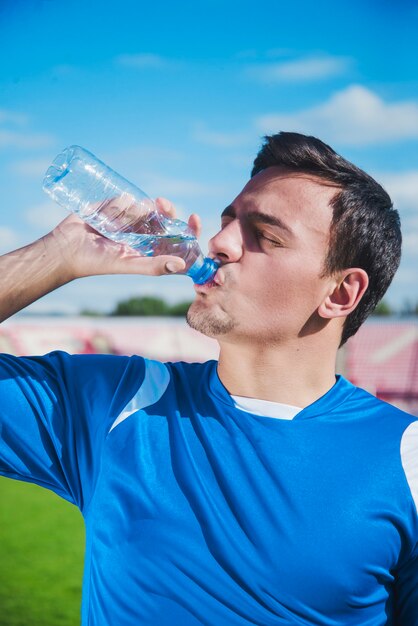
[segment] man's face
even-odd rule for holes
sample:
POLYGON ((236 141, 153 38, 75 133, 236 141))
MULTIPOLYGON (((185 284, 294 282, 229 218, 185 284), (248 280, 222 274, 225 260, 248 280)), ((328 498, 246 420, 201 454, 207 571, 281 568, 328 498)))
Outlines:
POLYGON ((187 318, 190 326, 208 335, 227 341, 281 342, 317 330, 322 321, 316 312, 319 306, 332 289, 331 277, 322 277, 324 260, 327 253, 332 212, 330 201, 337 192, 336 187, 327 187, 319 180, 305 175, 285 172, 280 167, 270 167, 252 178, 232 203, 222 214, 220 231, 209 242, 210 255, 216 257, 223 263, 216 279, 220 284, 195 285, 196 298, 189 310, 187 318))

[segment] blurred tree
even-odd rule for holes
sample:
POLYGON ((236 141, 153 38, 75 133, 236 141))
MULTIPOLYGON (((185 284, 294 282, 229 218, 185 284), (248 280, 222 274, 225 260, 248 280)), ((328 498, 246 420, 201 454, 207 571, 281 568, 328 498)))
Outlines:
POLYGON ((376 307, 372 314, 372 315, 377 316, 389 316, 394 314, 394 312, 388 303, 383 300, 376 306, 376 307))
POLYGON ((191 304, 191 301, 184 301, 171 306, 170 305, 169 311, 169 315, 172 316, 176 316, 180 317, 183 316, 185 317, 188 310, 191 304))
POLYGON ((112 316, 165 316, 169 314, 169 307, 165 301, 159 298, 147 296, 143 297, 135 297, 119 302, 111 313, 112 316))
POLYGON ((90 309, 82 309, 79 314, 80 316, 95 317, 101 317, 105 315, 107 315, 106 314, 90 309))

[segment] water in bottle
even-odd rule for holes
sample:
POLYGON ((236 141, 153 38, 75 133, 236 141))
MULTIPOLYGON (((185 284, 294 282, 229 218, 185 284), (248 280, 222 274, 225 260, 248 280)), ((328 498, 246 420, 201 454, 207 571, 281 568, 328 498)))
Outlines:
POLYGON ((202 284, 211 280, 218 269, 218 263, 214 260, 203 256, 194 233, 183 221, 168 217, 158 210, 154 202, 140 189, 122 177, 86 150, 78 146, 70 146, 57 156, 47 171, 43 183, 44 190, 57 202, 76 214, 101 234, 119 243, 127 244, 144 256, 175 255, 184 259, 186 266, 182 273, 189 275, 195 283, 202 284))

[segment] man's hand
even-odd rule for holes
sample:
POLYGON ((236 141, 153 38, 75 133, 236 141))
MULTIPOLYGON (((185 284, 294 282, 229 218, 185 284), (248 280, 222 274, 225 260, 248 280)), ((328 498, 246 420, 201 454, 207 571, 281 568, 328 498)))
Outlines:
MULTIPOLYGON (((0 257, 0 321, 4 320, 48 293, 77 278, 96 275, 113 274, 161 275, 181 272, 186 267, 184 262, 180 257, 166 255, 151 257, 144 257, 126 245, 116 243, 101 235, 75 215, 70 215, 48 234, 34 243, 0 257)), ((159 198, 155 201, 159 209, 171 217, 175 217, 175 208, 167 199, 159 198)), ((200 218, 196 215, 191 215, 188 224, 198 238, 201 231, 200 218)))
MULTIPOLYGON (((45 237, 45 242, 47 246, 53 241, 54 248, 59 250, 71 280, 77 278, 94 275, 111 274, 121 274, 160 275, 181 272, 185 267, 184 261, 180 257, 165 255, 150 257, 144 257, 127 245, 117 243, 101 235, 75 215, 70 215, 59 224, 50 234, 45 237)), ((160 211, 171 217, 175 217, 175 206, 165 198, 157 198, 155 202, 160 211)), ((201 231, 201 225, 199 217, 193 213, 188 220, 188 224, 198 238, 201 231)))

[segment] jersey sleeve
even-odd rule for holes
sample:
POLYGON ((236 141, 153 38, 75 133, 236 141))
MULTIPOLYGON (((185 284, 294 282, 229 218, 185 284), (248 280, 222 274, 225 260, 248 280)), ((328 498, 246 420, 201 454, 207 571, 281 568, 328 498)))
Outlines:
POLYGON ((54 352, 41 357, 16 357, 8 355, 0 355, 0 474, 9 477, 38 484, 48 488, 76 505, 82 510, 88 505, 92 495, 100 466, 101 454, 108 432, 116 418, 140 387, 144 376, 144 362, 142 358, 105 355, 71 355, 61 352, 54 352))

